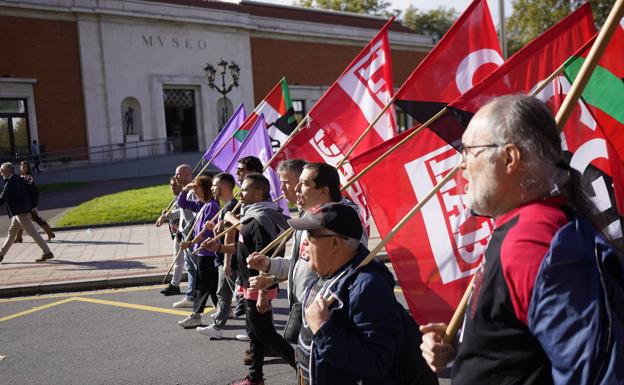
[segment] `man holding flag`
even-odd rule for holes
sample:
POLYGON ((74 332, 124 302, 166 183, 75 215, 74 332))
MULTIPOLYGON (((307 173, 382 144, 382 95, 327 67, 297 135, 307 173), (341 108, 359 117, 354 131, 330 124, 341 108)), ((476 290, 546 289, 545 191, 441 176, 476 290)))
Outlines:
POLYGON ((431 323, 423 326, 423 355, 433 371, 441 371, 454 357, 453 384, 619 384, 624 382, 624 326, 622 322, 624 303, 621 278, 624 272, 621 256, 588 218, 594 208, 582 192, 578 173, 563 160, 559 132, 549 109, 535 98, 524 96, 505 96, 488 103, 475 114, 462 138, 462 169, 468 182, 466 187, 468 206, 479 214, 495 218, 495 229, 485 254, 485 261, 475 279, 473 293, 467 308, 456 356, 451 344, 442 341, 447 325, 431 323))

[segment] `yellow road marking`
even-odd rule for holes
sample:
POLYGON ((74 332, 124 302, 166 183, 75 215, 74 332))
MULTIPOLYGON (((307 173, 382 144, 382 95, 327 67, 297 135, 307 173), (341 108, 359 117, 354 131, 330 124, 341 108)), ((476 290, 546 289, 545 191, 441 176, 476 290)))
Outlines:
MULTIPOLYGON (((169 314, 180 315, 188 315, 191 313, 188 311, 178 310, 144 305, 134 304, 122 302, 105 300, 98 299, 86 297, 77 297, 73 299, 81 302, 95 303, 96 304, 107 305, 146 311, 169 314)), ((206 310, 210 310, 214 308, 206 306, 206 310)))
POLYGON ((0 317, 0 322, 6 321, 33 313, 39 311, 43 310, 76 300, 73 298, 69 298, 50 303, 40 306, 34 307, 28 310, 17 313, 1 318, 0 317))
POLYGON ((153 290, 163 286, 161 285, 156 285, 152 286, 127 288, 109 289, 94 292, 90 291, 71 293, 64 293, 54 294, 35 296, 0 299, 0 303, 27 301, 55 298, 61 298, 70 297, 98 295, 116 293, 122 293, 138 291, 142 291, 153 290))

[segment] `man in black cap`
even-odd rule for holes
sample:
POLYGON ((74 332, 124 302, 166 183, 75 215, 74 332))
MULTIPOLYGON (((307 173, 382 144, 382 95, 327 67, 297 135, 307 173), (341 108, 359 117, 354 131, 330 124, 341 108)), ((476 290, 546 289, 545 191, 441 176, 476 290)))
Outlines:
POLYGON ((393 290, 394 280, 389 270, 376 259, 362 267, 358 266, 370 252, 360 242, 363 229, 357 213, 354 209, 343 204, 328 203, 309 210, 306 216, 288 221, 295 230, 307 230, 307 236, 303 244, 309 256, 310 266, 320 277, 309 285, 304 296, 304 324, 300 334, 297 355, 299 383, 310 384, 393 384, 389 375, 396 351, 400 319, 393 290), (330 294, 336 298, 332 303, 327 302, 330 294))

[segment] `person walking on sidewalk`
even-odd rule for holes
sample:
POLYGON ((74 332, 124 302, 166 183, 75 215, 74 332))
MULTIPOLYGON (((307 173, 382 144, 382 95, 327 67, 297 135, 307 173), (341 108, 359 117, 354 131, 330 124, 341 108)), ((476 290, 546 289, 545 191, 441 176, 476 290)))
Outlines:
POLYGON ((13 163, 7 162, 0 165, 0 172, 5 181, 4 187, 0 195, 0 205, 7 203, 8 209, 8 214, 11 219, 11 223, 8 232, 8 236, 3 245, 0 251, 0 262, 1 262, 16 238, 18 229, 22 228, 32 237, 43 252, 42 258, 36 259, 36 262, 42 262, 55 257, 43 239, 35 230, 32 222, 31 215, 33 208, 28 191, 28 187, 24 180, 14 173, 13 163))
MULTIPOLYGON (((187 278, 188 284, 185 297, 172 305, 176 308, 193 308, 195 287, 194 278, 196 271, 197 257, 188 250, 183 251, 185 265, 187 272, 187 278)), ((178 228, 180 235, 180 242, 184 239, 186 239, 192 230, 195 215, 193 211, 188 209, 183 209, 180 213, 180 220, 178 228)), ((181 186, 185 186, 193 181, 192 168, 187 164, 181 164, 176 168, 174 177, 177 183, 181 186)), ((180 194, 186 194, 187 201, 197 201, 196 193, 192 190, 187 192, 183 192, 180 194)), ((174 270, 174 277, 178 274, 174 270)), ((179 281, 175 282, 179 285, 179 281)))
MULTIPOLYGON (((48 241, 56 237, 50 226, 38 213, 38 207, 40 194, 38 188, 34 182, 33 174, 30 165, 27 161, 22 161, 20 164, 20 168, 21 176, 27 185, 33 208, 31 213, 32 221, 36 222, 45 232, 48 237, 48 241)), ((20 228, 17 233, 16 241, 14 242, 19 243, 23 242, 22 235, 24 230, 20 228)))
POLYGON ((180 242, 180 247, 184 250, 193 247, 193 252, 197 257, 196 274, 194 278, 195 288, 193 311, 188 317, 178 322, 178 325, 184 328, 194 328, 202 325, 201 315, 204 311, 208 297, 210 297, 215 307, 219 304, 217 298, 218 272, 215 257, 215 252, 206 250, 200 247, 200 243, 205 239, 215 236, 208 225, 219 210, 219 204, 214 198, 212 192, 212 176, 200 176, 182 189, 183 193, 193 188, 200 201, 188 201, 185 194, 180 194, 178 201, 179 207, 189 209, 196 213, 197 217, 196 223, 193 229, 193 240, 180 242))
MULTIPOLYGON (((179 287, 185 267, 185 253, 180 251, 179 245, 182 240, 182 235, 179 229, 180 224, 181 210, 177 204, 177 198, 181 191, 183 186, 178 184, 175 177, 171 177, 169 183, 171 191, 176 199, 176 201, 170 211, 164 210, 161 215, 157 220, 155 224, 156 227, 160 227, 166 221, 168 221, 169 228, 173 243, 173 255, 176 259, 171 280, 167 287, 161 290, 160 293, 166 296, 182 294, 179 287)), ((190 215, 193 216, 189 209, 190 215)))

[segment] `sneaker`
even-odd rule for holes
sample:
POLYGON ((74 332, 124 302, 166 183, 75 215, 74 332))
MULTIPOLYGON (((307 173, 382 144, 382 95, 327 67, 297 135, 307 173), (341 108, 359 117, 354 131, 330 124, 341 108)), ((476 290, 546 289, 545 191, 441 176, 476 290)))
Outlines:
POLYGON ((254 380, 249 379, 249 377, 245 377, 245 378, 239 381, 234 382, 230 385, 264 385, 264 380, 262 379, 254 381, 254 380))
POLYGON ((235 338, 240 341, 250 341, 250 339, 246 332, 243 332, 245 333, 235 335, 235 338))
POLYGON ((45 262, 47 260, 54 258, 54 257, 53 253, 50 252, 48 253, 43 254, 41 258, 36 259, 35 262, 45 262))
POLYGON ((185 297, 181 300, 177 302, 176 301, 173 305, 174 308, 193 308, 194 304, 194 301, 189 299, 185 297))
POLYGON ((160 291, 160 293, 166 296, 174 295, 178 295, 181 294, 179 287, 171 284, 170 283, 167 287, 160 291))
POLYGON ((195 328, 202 325, 202 322, 201 315, 197 314, 191 313, 188 317, 180 321, 178 321, 178 325, 186 329, 187 328, 195 328))
POLYGON ((197 331, 211 338, 215 339, 219 339, 223 338, 223 330, 217 328, 214 324, 206 327, 197 327, 197 331))

